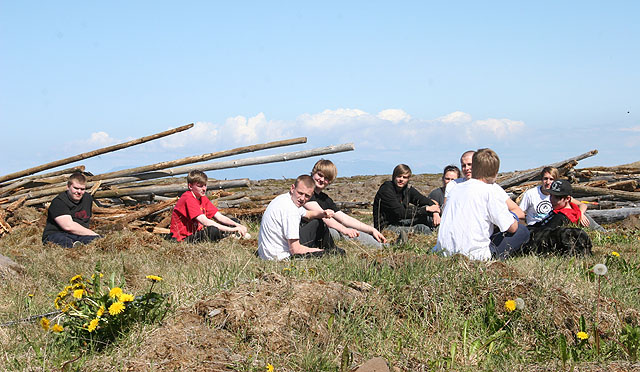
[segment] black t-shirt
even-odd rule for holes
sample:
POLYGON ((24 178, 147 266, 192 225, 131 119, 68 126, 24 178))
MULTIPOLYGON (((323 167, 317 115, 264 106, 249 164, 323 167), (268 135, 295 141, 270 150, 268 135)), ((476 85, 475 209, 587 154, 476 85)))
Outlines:
POLYGON ((84 227, 89 229, 89 224, 92 211, 92 203, 93 199, 90 193, 85 193, 80 201, 76 203, 69 199, 67 192, 65 191, 54 198, 49 207, 46 225, 43 234, 43 238, 53 233, 65 231, 55 222, 55 218, 64 215, 70 215, 73 221, 78 223, 84 227))
POLYGON ((322 209, 330 209, 338 213, 339 209, 335 203, 328 195, 323 192, 318 193, 314 193, 310 199, 309 202, 314 201, 316 201, 322 209))

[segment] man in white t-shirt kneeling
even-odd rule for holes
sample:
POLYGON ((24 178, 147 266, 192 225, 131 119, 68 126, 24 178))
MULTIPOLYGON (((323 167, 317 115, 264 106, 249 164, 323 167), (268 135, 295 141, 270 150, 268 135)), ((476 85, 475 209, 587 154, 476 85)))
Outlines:
POLYGON ((510 211, 505 201, 508 197, 502 189, 493 185, 499 169, 500 159, 492 149, 480 149, 472 155, 472 178, 459 184, 451 191, 445 204, 435 249, 449 255, 460 253, 465 255, 472 259, 483 260, 494 258, 502 259, 518 253, 523 245, 529 238, 529 232, 525 225, 519 225, 519 218, 515 213, 510 211), (498 231, 494 233, 494 225, 498 231))
POLYGON ((278 196, 271 201, 262 217, 258 241, 258 254, 260 258, 268 260, 283 260, 292 256, 301 257, 316 257, 328 253, 345 253, 339 248, 330 251, 317 248, 306 247, 300 243, 299 231, 301 218, 311 219, 316 218, 332 218, 334 212, 329 209, 308 211, 302 206, 308 202, 314 192, 315 184, 311 176, 307 175, 300 175, 291 187, 289 192, 278 196))

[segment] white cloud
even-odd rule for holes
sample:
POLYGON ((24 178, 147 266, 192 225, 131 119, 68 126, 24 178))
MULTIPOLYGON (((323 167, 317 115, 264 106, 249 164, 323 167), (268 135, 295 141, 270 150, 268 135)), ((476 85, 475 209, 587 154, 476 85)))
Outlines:
POLYGON ((463 124, 471 122, 472 118, 470 114, 459 111, 456 111, 441 117, 437 118, 436 121, 441 122, 447 124, 463 124))
POLYGON ((104 147, 112 145, 117 143, 118 141, 110 136, 108 133, 101 131, 92 133, 89 139, 85 143, 88 145, 93 146, 104 147))
POLYGON ((177 149, 201 144, 203 143, 208 144, 215 143, 218 138, 218 130, 215 124, 206 122, 196 122, 192 128, 163 138, 158 142, 163 149, 177 149))
POLYGON ((488 119, 475 121, 468 130, 467 134, 472 136, 483 132, 493 134, 496 138, 501 140, 516 134, 522 130, 525 126, 524 122, 507 119, 496 119, 490 118, 488 119))
POLYGON ((361 121, 374 119, 373 116, 359 109, 345 109, 341 108, 336 110, 331 110, 327 109, 320 113, 314 114, 303 114, 298 117, 297 121, 301 124, 310 128, 327 129, 331 129, 337 126, 348 125, 361 121))
POLYGON ((403 110, 399 109, 385 109, 387 110, 380 111, 377 116, 380 119, 393 122, 394 124, 398 123, 402 121, 408 121, 412 117, 403 110))

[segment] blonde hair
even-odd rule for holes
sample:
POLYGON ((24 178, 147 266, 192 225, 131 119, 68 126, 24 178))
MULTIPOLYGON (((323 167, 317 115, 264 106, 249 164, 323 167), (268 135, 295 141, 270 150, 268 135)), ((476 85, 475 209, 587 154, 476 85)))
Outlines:
POLYGON ((559 172, 557 168, 556 167, 548 166, 543 168, 540 174, 540 178, 542 179, 543 178, 545 173, 549 173, 556 181, 559 177, 559 172))
POLYGON ((483 148, 474 153, 472 160, 472 177, 475 179, 491 179, 496 177, 499 169, 500 164, 500 160, 497 154, 492 150, 488 148, 483 148))
POLYGON ((187 180, 188 184, 206 184, 208 180, 208 176, 203 172, 199 170, 194 170, 188 173, 187 180))
POLYGON ((320 172, 324 175, 325 179, 329 181, 329 182, 333 182, 337 176, 337 169, 335 165, 330 160, 320 159, 315 164, 312 170, 311 175, 313 175, 320 172))

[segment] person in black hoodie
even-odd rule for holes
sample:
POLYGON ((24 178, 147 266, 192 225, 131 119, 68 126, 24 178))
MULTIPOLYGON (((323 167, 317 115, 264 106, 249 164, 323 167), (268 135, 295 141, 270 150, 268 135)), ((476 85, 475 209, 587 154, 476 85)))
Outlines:
POLYGON ((374 227, 380 231, 385 228, 398 233, 403 232, 416 232, 428 234, 437 226, 434 222, 434 214, 440 214, 440 207, 437 203, 423 195, 409 184, 409 180, 412 174, 410 167, 405 164, 399 164, 394 169, 391 181, 385 181, 380 187, 375 196, 373 207, 374 227))

